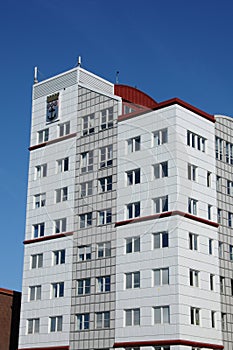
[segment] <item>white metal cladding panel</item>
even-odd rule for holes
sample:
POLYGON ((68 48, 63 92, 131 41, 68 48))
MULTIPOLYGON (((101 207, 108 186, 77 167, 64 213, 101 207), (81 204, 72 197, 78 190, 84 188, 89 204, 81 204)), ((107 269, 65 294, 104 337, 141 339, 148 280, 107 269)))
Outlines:
POLYGON ((114 85, 88 72, 80 70, 80 73, 79 82, 86 85, 108 94, 113 94, 114 92, 114 85))
POLYGON ((77 82, 77 70, 73 70, 73 71, 63 74, 54 78, 52 78, 46 81, 34 86, 33 91, 33 99, 36 99, 40 97, 49 95, 62 89, 76 84, 77 82))

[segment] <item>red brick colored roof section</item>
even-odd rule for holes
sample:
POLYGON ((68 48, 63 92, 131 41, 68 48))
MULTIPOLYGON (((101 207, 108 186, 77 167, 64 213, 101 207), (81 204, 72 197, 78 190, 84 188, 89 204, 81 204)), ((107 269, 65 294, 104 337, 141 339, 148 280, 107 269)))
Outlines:
POLYGON ((158 105, 158 103, 153 99, 149 96, 143 92, 135 88, 130 86, 117 84, 118 85, 114 85, 114 94, 118 96, 122 97, 123 100, 126 101, 142 106, 152 109, 158 105))

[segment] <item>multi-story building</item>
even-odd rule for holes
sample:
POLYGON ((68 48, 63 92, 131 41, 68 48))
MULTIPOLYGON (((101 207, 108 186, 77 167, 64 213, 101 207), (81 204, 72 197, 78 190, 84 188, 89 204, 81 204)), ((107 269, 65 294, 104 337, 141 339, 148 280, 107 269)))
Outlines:
POLYGON ((232 273, 233 253, 233 239, 231 235, 233 220, 233 181, 231 171, 233 163, 232 121, 229 117, 213 116, 194 107, 177 98, 158 103, 144 93, 132 87, 113 84, 77 66, 69 71, 41 82, 36 82, 33 87, 32 114, 25 249, 22 304, 19 349, 36 349, 105 350, 115 348, 133 350, 165 350, 232 349, 232 319, 233 277, 232 273))

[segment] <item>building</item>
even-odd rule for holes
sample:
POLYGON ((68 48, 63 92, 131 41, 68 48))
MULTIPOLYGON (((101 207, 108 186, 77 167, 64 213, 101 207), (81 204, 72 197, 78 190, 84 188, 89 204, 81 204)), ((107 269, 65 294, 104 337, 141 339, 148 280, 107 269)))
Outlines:
POLYGON ((144 93, 132 87, 113 84, 79 67, 41 82, 36 81, 33 87, 29 173, 22 304, 19 349, 94 350, 100 349, 163 350, 232 349, 232 316, 233 280, 232 267, 233 255, 232 222, 233 208, 232 204, 233 184, 231 173, 233 161, 233 146, 230 142, 233 131, 231 118, 211 115, 177 98, 159 103, 144 93))
POLYGON ((3 288, 0 288, 0 350, 17 350, 18 346, 19 327, 20 315, 21 293, 3 288))

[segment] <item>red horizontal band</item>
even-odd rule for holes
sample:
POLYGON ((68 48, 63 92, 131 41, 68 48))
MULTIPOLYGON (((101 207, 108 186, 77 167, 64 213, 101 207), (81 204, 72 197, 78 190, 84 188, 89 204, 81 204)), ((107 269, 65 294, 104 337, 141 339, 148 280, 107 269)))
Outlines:
POLYGON ((116 348, 141 347, 139 346, 151 346, 176 345, 180 345, 197 347, 211 349, 217 349, 219 350, 224 349, 224 346, 219 344, 214 344, 199 342, 187 340, 180 339, 177 339, 173 340, 151 340, 145 341, 125 342, 118 342, 114 343, 113 347, 116 348))
POLYGON ((60 142, 65 140, 68 139, 75 137, 76 137, 77 134, 75 133, 71 133, 73 134, 69 134, 52 140, 45 142, 29 147, 29 151, 30 151, 40 148, 45 147, 45 146, 60 142))
POLYGON ((66 232, 64 233, 51 235, 49 236, 45 236, 29 240, 26 240, 23 242, 26 246, 26 244, 37 243, 44 241, 50 240, 57 239, 72 235, 75 233, 73 232, 66 232))

